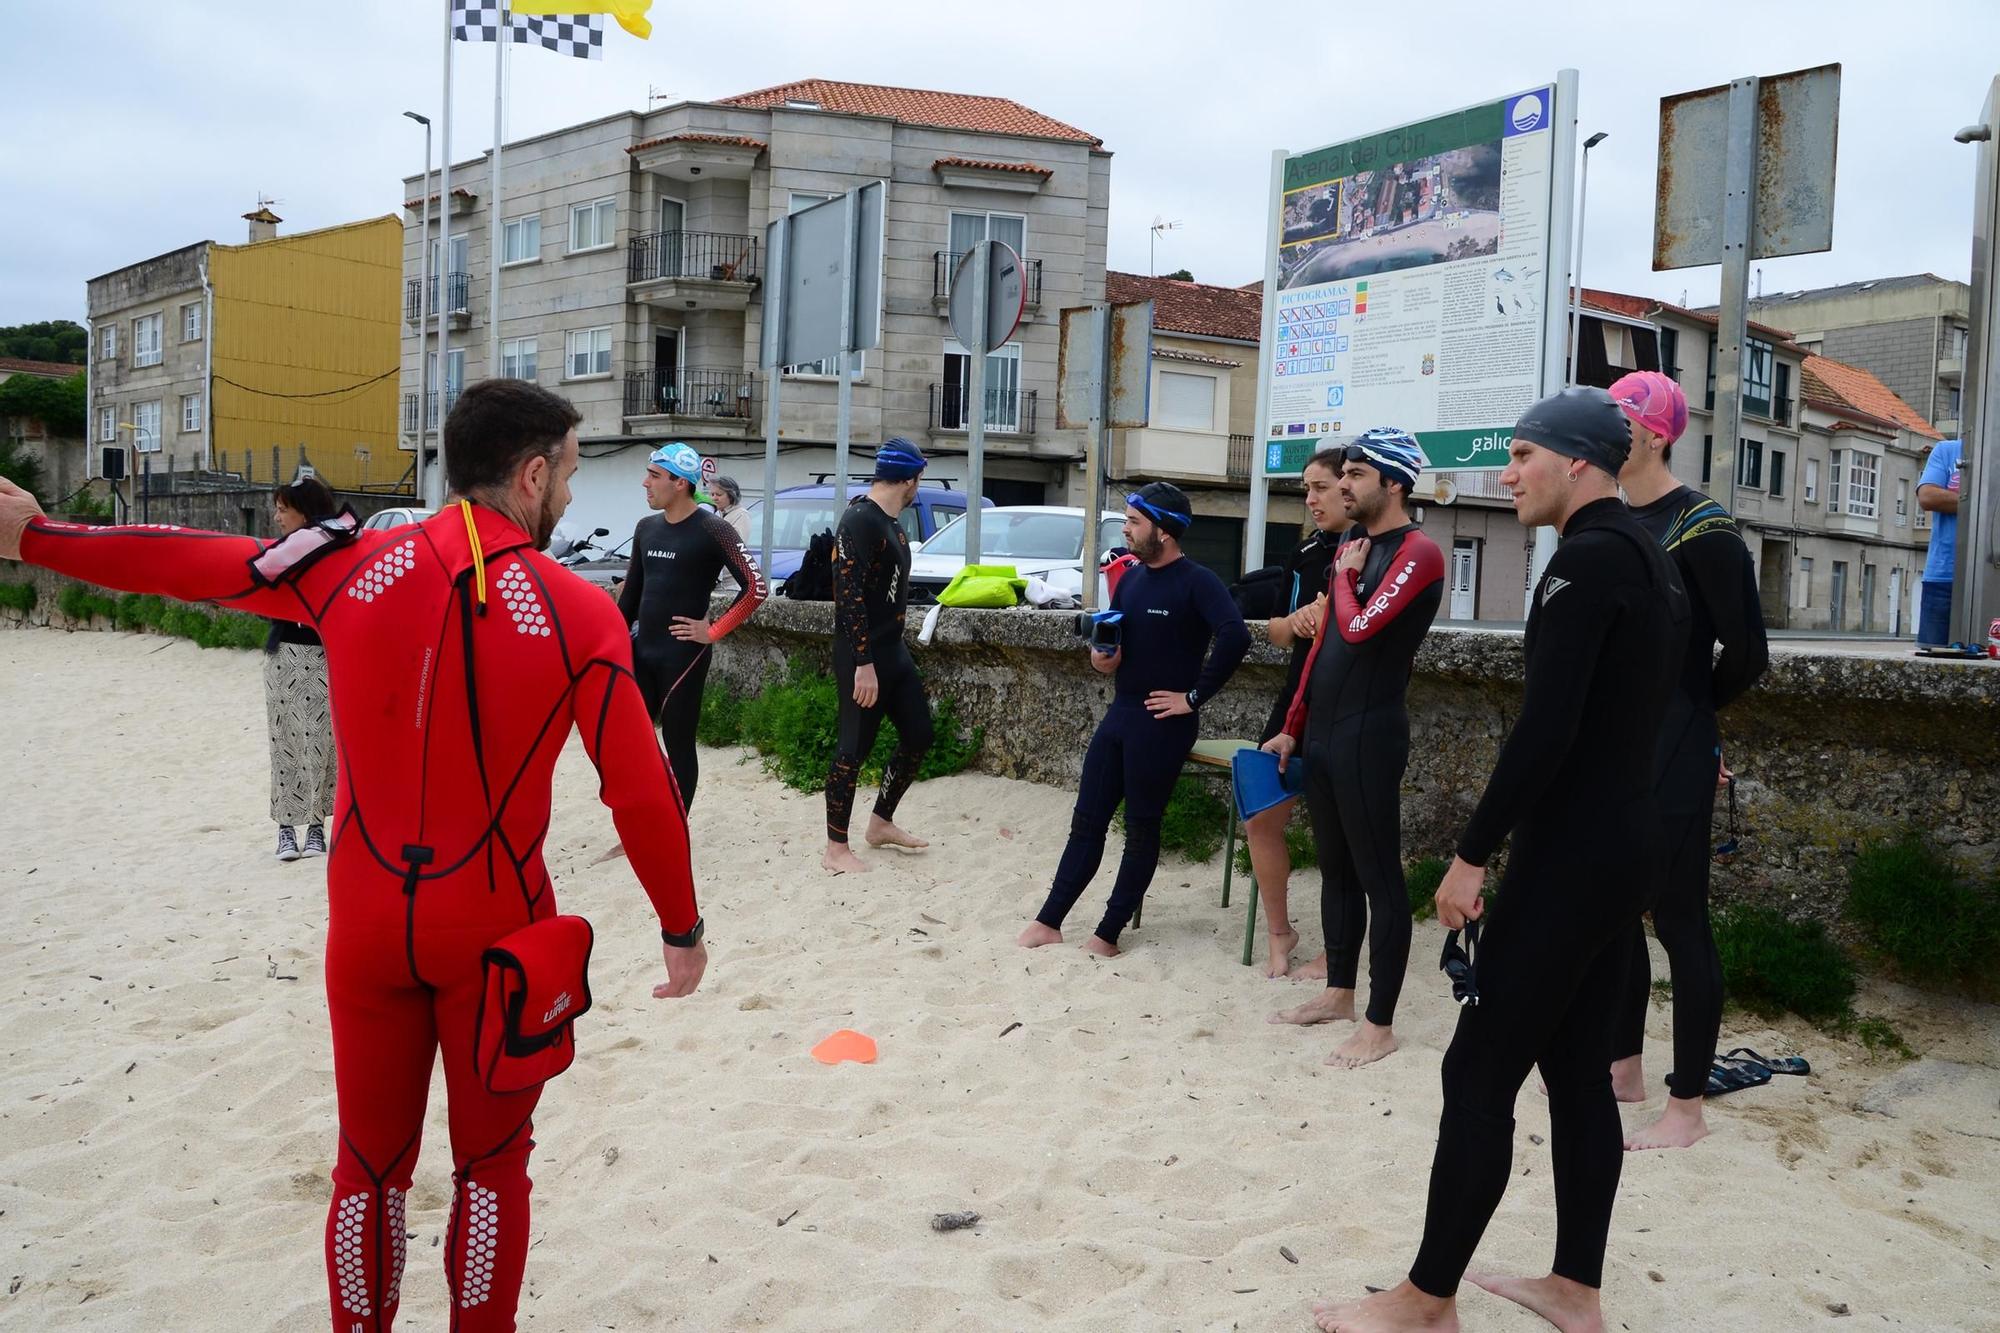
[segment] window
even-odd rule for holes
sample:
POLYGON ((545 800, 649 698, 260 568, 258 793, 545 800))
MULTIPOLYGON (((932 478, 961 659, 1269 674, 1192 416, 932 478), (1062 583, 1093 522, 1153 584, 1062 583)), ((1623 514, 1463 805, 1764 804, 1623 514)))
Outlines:
POLYGON ((1780 424, 1788 424, 1790 420, 1790 388, 1791 366, 1786 363, 1777 363, 1775 369, 1775 388, 1771 414, 1774 421, 1780 424))
POLYGON ((1773 349, 1770 343, 1754 338, 1746 338, 1744 352, 1742 393, 1743 411, 1769 417, 1772 411, 1773 349))
POLYGON ((1710 483, 1712 478, 1713 456, 1713 435, 1703 435, 1704 445, 1701 466, 1701 482, 1705 485, 1710 483))
POLYGON ((503 225, 503 241, 502 264, 513 264, 538 261, 541 254, 540 214, 531 214, 505 221, 503 225))
POLYGON ((1875 455, 1854 451, 1849 464, 1848 481, 1847 511, 1859 517, 1874 518, 1877 513, 1877 490, 1880 459, 1875 455))
POLYGON ((1803 500, 1809 503, 1817 502, 1818 497, 1820 464, 1818 459, 1808 458, 1804 464, 1803 500))
MULTIPOLYGON (((1016 342, 990 351, 987 356, 985 392, 986 402, 985 424, 987 429, 1000 432, 1019 432, 1022 427, 1021 345, 1016 342)), ((946 340, 944 360, 944 381, 940 403, 939 427, 948 430, 965 430, 969 417, 969 374, 971 358, 962 345, 953 340, 946 340)))
POLYGON ((202 428, 201 394, 187 394, 180 397, 181 413, 181 424, 180 428, 182 433, 198 433, 202 428))
POLYGON ((158 452, 162 447, 160 438, 161 402, 154 400, 134 404, 132 423, 137 429, 138 446, 142 452, 158 452))
POLYGON ((1770 452, 1769 463, 1769 480, 1768 493, 1771 498, 1782 498, 1784 491, 1784 468, 1786 457, 1784 453, 1775 449, 1770 452))
POLYGON ((949 220, 949 252, 954 258, 969 251, 979 242, 990 239, 1004 242, 1019 255, 1024 255, 1026 216, 1014 214, 952 211, 949 220))
POLYGON ((569 252, 576 253, 610 247, 615 241, 615 198, 605 198, 571 207, 569 252))
POLYGON ((1947 417, 1954 421, 1958 420, 1961 412, 1962 398, 1962 389, 1957 386, 1951 386, 1947 392, 1947 417))
POLYGON ((1709 337, 1706 341, 1707 347, 1707 360, 1705 406, 1712 411, 1715 404, 1716 380, 1716 340, 1709 337))
MULTIPOLYGON (((448 414, 464 384, 465 351, 461 348, 454 348, 447 353, 443 401, 443 414, 448 414)), ((437 355, 434 351, 427 354, 426 381, 428 385, 425 422, 425 429, 435 429, 440 421, 437 355)))
POLYGON ((1827 501, 1827 513, 1841 513, 1843 498, 1843 450, 1832 450, 1829 459, 1829 483, 1827 501))
POLYGON ((435 283, 437 273, 444 271, 452 274, 465 275, 469 268, 469 234, 458 234, 449 238, 449 269, 445 267, 444 240, 433 240, 430 268, 435 283))
POLYGON ((114 443, 117 438, 116 428, 117 424, 115 408, 104 407, 99 409, 99 440, 104 443, 114 443))
POLYGON ((1895 504, 1896 526, 1901 527, 1908 526, 1909 479, 1899 478, 1896 484, 1896 499, 1895 504))
POLYGON ((1736 474, 1736 482, 1739 487, 1754 490, 1762 489, 1762 454, 1763 446, 1761 442, 1744 439, 1739 441, 1736 474))
POLYGON ((1213 376, 1161 370, 1157 376, 1157 395, 1152 406, 1151 424, 1159 428, 1206 432, 1214 432, 1217 379, 1213 376))
POLYGON ((133 319, 133 348, 132 363, 134 367, 161 365, 162 350, 163 315, 156 313, 133 319))
POLYGON ((575 379, 611 374, 611 327, 603 327, 572 331, 566 333, 566 378, 575 379))
POLYGON ((1669 377, 1678 380, 1678 331, 1670 328, 1662 328, 1659 333, 1659 340, 1661 371, 1669 377))
POLYGON ((534 380, 537 375, 537 340, 533 338, 519 338, 501 341, 501 366, 500 373, 503 378, 534 380))
POLYGON ((181 306, 181 342, 199 341, 203 335, 203 308, 200 302, 191 302, 181 306))
POLYGON ((1797 559, 1796 584, 1793 601, 1795 606, 1809 609, 1812 605, 1811 597, 1814 560, 1808 556, 1797 559))
POLYGON ((117 326, 113 324, 108 324, 101 330, 100 341, 100 357, 107 359, 117 358, 118 352, 117 326))

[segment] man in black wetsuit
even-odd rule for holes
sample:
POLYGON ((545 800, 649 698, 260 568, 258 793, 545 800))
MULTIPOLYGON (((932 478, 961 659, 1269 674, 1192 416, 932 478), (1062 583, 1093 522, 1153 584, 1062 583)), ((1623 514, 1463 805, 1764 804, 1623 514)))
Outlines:
POLYGON ((767 596, 761 573, 734 528, 715 512, 699 507, 700 456, 684 442, 662 447, 651 454, 643 483, 649 507, 657 511, 637 524, 618 606, 632 632, 635 672, 649 711, 659 729, 684 809, 691 808, 698 778, 697 728, 704 683, 712 658, 710 645, 747 620, 767 596), (707 618, 711 598, 723 569, 731 571, 741 589, 730 607, 712 622, 707 618))
POLYGON ((1558 1235, 1552 1273, 1537 1279, 1475 1276, 1473 1281, 1567 1329, 1603 1328, 1598 1288, 1624 1147, 1607 1066, 1632 929, 1640 914, 1659 844, 1652 759, 1686 644, 1689 610, 1672 563, 1618 499, 1616 476, 1631 447, 1625 417, 1602 389, 1572 388, 1532 405, 1517 424, 1502 484, 1511 488, 1521 524, 1556 526, 1563 538, 1536 588, 1527 624, 1522 708, 1436 897, 1440 919, 1453 930, 1483 915, 1484 865, 1511 831, 1512 846, 1497 905, 1474 957, 1476 1003, 1465 1003, 1442 1069, 1444 1099, 1422 1245, 1404 1283, 1358 1302, 1314 1306, 1316 1322, 1329 1333, 1388 1333, 1458 1328, 1454 1294, 1511 1175, 1514 1099, 1531 1068, 1539 1065, 1548 1085, 1558 1235))
POLYGON ((1414 658, 1441 604, 1445 566, 1439 548, 1411 521, 1405 505, 1423 462, 1417 439, 1395 428, 1376 428, 1314 460, 1339 469, 1339 493, 1352 526, 1340 542, 1328 586, 1328 612, 1282 730, 1262 747, 1308 767, 1306 794, 1322 876, 1322 916, 1328 956, 1327 988, 1310 1002, 1270 1015, 1271 1022, 1305 1025, 1355 1019, 1355 990, 1364 933, 1369 941, 1370 1000, 1362 1024, 1326 1061, 1350 1069, 1382 1058, 1397 1049, 1392 1023, 1410 949, 1411 923, 1400 838, 1400 787, 1409 756, 1409 721, 1405 698, 1414 658))
POLYGON ((1093 669, 1116 676, 1115 694, 1087 749, 1069 837, 1044 907, 1016 941, 1026 948, 1061 942, 1060 925, 1100 866, 1110 820, 1122 800, 1125 807, 1126 845, 1106 913, 1084 948, 1103 957, 1118 955, 1117 939, 1141 904, 1158 862, 1161 817, 1180 771, 1198 736, 1198 708, 1220 691, 1249 648, 1249 632, 1220 578, 1183 555, 1179 540, 1192 519, 1186 495, 1169 483, 1153 482, 1128 497, 1124 533, 1127 548, 1142 562, 1120 578, 1109 609, 1120 614, 1121 643, 1113 654, 1090 650, 1093 669))
MULTIPOLYGON (((1677 382, 1656 371, 1627 374, 1609 389, 1631 423, 1634 450, 1618 476, 1634 518, 1672 558, 1691 602, 1691 633, 1657 751, 1658 796, 1664 827, 1664 872, 1649 908, 1672 974, 1673 1064, 1668 1103, 1656 1123, 1625 1138, 1630 1150, 1690 1146, 1708 1133, 1703 1114, 1704 1089, 1717 1046, 1723 1007, 1722 971, 1709 919, 1711 824, 1717 787, 1724 778, 1716 713, 1748 689, 1769 664, 1754 564, 1733 520, 1715 500, 1678 482, 1669 471, 1670 450, 1688 421, 1685 398, 1677 382)), ((1611 1075, 1619 1100, 1640 1101, 1646 1097, 1641 1055, 1650 997, 1650 963, 1643 926, 1634 924, 1611 1075)))
POLYGON ((895 808, 913 780, 934 736, 928 697, 904 638, 910 564, 909 541, 897 517, 914 499, 926 461, 917 446, 899 437, 887 441, 876 454, 874 477, 867 493, 851 502, 837 525, 833 566, 835 614, 833 655, 839 707, 837 747, 825 792, 828 839, 822 862, 827 870, 864 872, 871 868, 848 848, 849 825, 858 777, 885 717, 896 726, 898 745, 886 768, 865 836, 870 846, 892 845, 917 851, 929 845, 894 823, 895 808))

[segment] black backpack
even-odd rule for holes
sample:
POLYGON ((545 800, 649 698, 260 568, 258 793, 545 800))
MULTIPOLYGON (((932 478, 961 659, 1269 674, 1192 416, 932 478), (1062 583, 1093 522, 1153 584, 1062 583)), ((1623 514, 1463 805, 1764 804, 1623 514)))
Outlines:
POLYGON ((1285 613, 1287 597, 1285 566, 1273 565, 1247 573, 1229 588, 1229 592, 1240 613, 1246 620, 1269 619, 1285 613))
POLYGON ((782 593, 789 599, 811 601, 831 601, 833 597, 833 533, 829 529, 811 537, 799 567, 783 586, 782 593))

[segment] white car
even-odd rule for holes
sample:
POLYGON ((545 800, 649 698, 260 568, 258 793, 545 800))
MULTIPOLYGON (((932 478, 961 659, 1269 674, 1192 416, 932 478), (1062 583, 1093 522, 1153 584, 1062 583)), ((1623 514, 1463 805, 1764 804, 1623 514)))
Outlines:
MULTIPOLYGON (((979 564, 1013 566, 1021 577, 1037 575, 1059 591, 1081 596, 1085 510, 1078 507, 1034 506, 999 506, 982 510, 979 564)), ((962 515, 941 528, 912 554, 910 581, 911 601, 919 604, 931 602, 965 564, 965 521, 962 515)), ((1104 510, 1100 517, 1096 556, 1100 559, 1108 548, 1122 544, 1123 513, 1104 510)))
POLYGON ((437 511, 427 508, 399 507, 381 510, 367 519, 363 525, 363 530, 385 530, 420 523, 437 511))

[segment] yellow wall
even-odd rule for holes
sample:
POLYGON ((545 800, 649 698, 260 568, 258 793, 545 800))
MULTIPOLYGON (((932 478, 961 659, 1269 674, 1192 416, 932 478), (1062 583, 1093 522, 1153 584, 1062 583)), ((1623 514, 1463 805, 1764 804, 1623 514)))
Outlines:
POLYGON ((245 448, 256 450, 255 476, 268 474, 271 446, 280 445, 282 469, 288 481, 300 444, 320 476, 338 489, 380 485, 399 479, 409 459, 398 447, 396 411, 399 375, 403 224, 395 215, 244 245, 213 245, 209 273, 214 292, 212 445, 232 466, 245 448), (346 390, 321 397, 278 397, 327 391, 346 390), (365 465, 355 454, 358 445, 369 452, 365 465))

